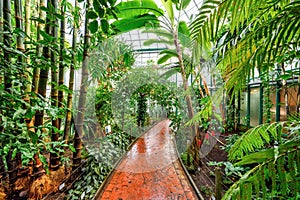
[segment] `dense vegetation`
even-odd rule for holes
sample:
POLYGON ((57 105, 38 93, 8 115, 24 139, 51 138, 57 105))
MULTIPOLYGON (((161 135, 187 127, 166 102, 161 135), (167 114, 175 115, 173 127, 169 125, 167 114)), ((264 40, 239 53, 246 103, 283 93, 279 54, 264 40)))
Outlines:
MULTIPOLYGON (((189 4, 191 0, 162 0, 163 10, 150 0, 117 2, 113 0, 97 0, 75 1, 74 5, 68 1, 46 0, 33 1, 9 0, 0 0, 0 139, 0 198, 14 199, 21 198, 37 199, 56 190, 64 177, 85 163, 84 176, 69 192, 69 199, 91 198, 122 152, 126 150, 133 136, 138 136, 143 128, 161 117, 155 117, 164 108, 168 117, 173 121, 172 127, 176 135, 181 152, 185 152, 188 168, 196 168, 201 164, 201 160, 211 149, 215 143, 207 142, 208 138, 216 138, 222 133, 232 131, 236 133, 224 148, 228 153, 228 162, 212 164, 230 166, 237 181, 224 194, 224 199, 246 199, 299 198, 300 186, 299 114, 300 110, 299 46, 300 34, 300 0, 272 0, 268 1, 252 0, 205 0, 198 13, 187 22, 181 21, 180 17, 189 4), (146 32, 160 36, 160 40, 149 40, 144 44, 164 43, 171 47, 162 51, 157 64, 166 69, 163 75, 155 74, 154 66, 149 65, 149 74, 159 77, 148 84, 140 85, 130 96, 120 95, 119 99, 112 95, 126 93, 119 84, 124 84, 124 80, 143 83, 145 76, 141 74, 134 77, 130 76, 134 61, 134 53, 130 46, 111 38, 115 35, 146 26, 146 32), (249 82, 258 79, 261 89, 261 101, 259 126, 250 128, 250 110, 245 116, 246 131, 239 133, 241 108, 239 104, 242 92, 249 91, 249 82), (282 90, 287 120, 280 122, 280 115, 272 116, 270 95, 274 92, 278 101, 282 90), (183 83, 179 86, 161 82, 178 73, 183 83), (207 68, 212 72, 212 82, 216 91, 212 92, 202 72, 207 68), (289 87, 296 90, 296 105, 293 111, 290 106, 289 87), (107 136, 105 130, 106 125, 112 125, 112 134, 107 136), (191 144, 188 148, 181 148, 188 138, 191 144), (75 92, 74 79, 81 80, 75 92), (114 115, 114 106, 123 112, 114 115), (74 76, 80 70, 80 77, 74 76), (116 146, 112 152, 110 145, 116 146), (194 78, 192 82, 188 81, 190 77, 194 78), (175 63, 168 62, 175 58, 175 63), (86 186, 81 188, 83 181, 86 186), (110 162, 100 162, 104 159, 110 162)), ((280 102, 275 105, 276 115, 280 110, 280 102)))

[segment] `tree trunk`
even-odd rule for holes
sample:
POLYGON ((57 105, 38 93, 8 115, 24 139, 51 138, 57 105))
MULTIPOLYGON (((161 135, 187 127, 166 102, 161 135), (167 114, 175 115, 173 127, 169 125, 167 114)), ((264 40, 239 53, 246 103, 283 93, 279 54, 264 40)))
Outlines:
MULTIPOLYGON (((79 16, 77 12, 76 14, 75 12, 73 28, 72 47, 72 53, 73 51, 72 58, 72 62, 70 68, 69 87, 69 91, 72 91, 73 92, 74 80, 74 75, 75 69, 74 71, 77 62, 76 57, 76 53, 77 37, 77 33, 78 29, 76 20, 80 20, 75 16, 79 16)), ((63 140, 64 138, 65 143, 68 143, 70 130, 71 126, 72 119, 72 115, 71 111, 72 107, 72 101, 73 93, 70 92, 69 92, 67 98, 67 109, 66 120, 65 124, 64 135, 63 140)), ((77 10, 78 4, 78 0, 75 0, 75 10, 77 10)))
MULTIPOLYGON (((52 81, 51 90, 51 105, 54 107, 58 107, 58 92, 57 88, 58 80, 58 69, 57 56, 55 50, 51 49, 51 83, 52 81)), ((52 142, 56 142, 59 140, 59 136, 58 132, 59 128, 59 122, 58 118, 56 118, 52 120, 52 126, 56 128, 57 129, 52 128, 52 133, 51 138, 52 142)), ((50 153, 50 168, 56 171, 59 167, 59 158, 58 153, 54 152, 55 153, 50 153)), ((53 23, 52 30, 52 35, 54 38, 58 38, 58 23, 57 19, 53 14, 53 18, 52 25, 53 23)), ((52 2, 53 8, 55 13, 57 13, 58 8, 58 4, 57 0, 53 0, 52 2)))
MULTIPOLYGON (((82 66, 82 76, 80 90, 79 100, 78 107, 78 111, 76 123, 76 129, 74 141, 74 146, 76 150, 76 151, 73 155, 73 169, 77 168, 80 165, 81 161, 81 157, 82 143, 81 139, 83 132, 84 119, 85 109, 86 100, 87 88, 88 75, 89 75, 88 69, 88 65, 90 56, 89 53, 90 41, 89 20, 86 15, 85 19, 85 23, 84 44, 84 52, 82 66)), ((86 6, 86 10, 88 10, 90 6, 90 0, 87 0, 86 6)))
MULTIPOLYGON (((183 83, 184 90, 186 94, 186 96, 185 98, 188 110, 188 114, 190 120, 191 119, 194 117, 194 113, 192 103, 191 96, 188 92, 188 88, 189 88, 184 65, 183 60, 182 53, 183 53, 179 42, 177 29, 175 29, 173 33, 175 48, 176 46, 176 51, 178 55, 178 59, 180 68, 181 75, 183 83)), ((197 165, 199 164, 199 152, 197 146, 197 140, 199 139, 197 127, 194 125, 191 127, 193 135, 195 136, 191 147, 193 151, 194 157, 194 164, 197 165)))
MULTIPOLYGON (((36 95, 38 92, 39 78, 40 72, 40 68, 38 67, 40 64, 41 63, 36 63, 36 66, 34 66, 33 72, 32 89, 32 93, 33 91, 36 95)), ((40 0, 39 2, 39 15, 39 19, 45 19, 45 15, 43 11, 40 9, 41 7, 45 7, 45 0, 40 0)), ((37 41, 41 41, 42 39, 42 35, 41 37, 40 31, 43 30, 44 25, 40 22, 38 22, 37 27, 37 41)), ((37 43, 36 49, 36 53, 37 57, 41 57, 42 56, 42 52, 43 50, 42 45, 38 44, 37 43)))
MULTIPOLYGON (((60 51, 59 74, 59 79, 58 83, 60 87, 61 86, 64 84, 64 68, 65 66, 63 62, 64 61, 65 47, 65 24, 66 26, 65 18, 65 14, 66 6, 64 2, 65 1, 62 1, 61 6, 61 13, 62 17, 60 27, 60 51)), ((60 89, 58 93, 58 106, 61 110, 63 107, 63 101, 64 93, 62 89, 60 89)), ((59 118, 59 129, 61 126, 62 119, 60 118, 59 118)))
MULTIPOLYGON (((3 41, 4 45, 8 48, 11 48, 12 39, 11 26, 11 0, 3 0, 3 22, 4 20, 3 26, 3 30, 4 32, 3 37, 3 41)), ((4 77, 4 86, 6 91, 9 92, 10 92, 10 88, 12 87, 12 81, 10 78, 11 73, 7 70, 5 70, 4 77)), ((9 65, 11 60, 10 56, 10 52, 9 52, 6 50, 4 50, 4 68, 6 69, 10 68, 7 66, 9 65)))

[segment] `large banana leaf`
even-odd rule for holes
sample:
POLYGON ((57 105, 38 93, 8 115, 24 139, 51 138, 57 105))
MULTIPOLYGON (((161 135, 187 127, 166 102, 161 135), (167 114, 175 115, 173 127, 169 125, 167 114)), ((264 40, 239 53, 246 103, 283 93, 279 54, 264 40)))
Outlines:
POLYGON ((117 13, 117 17, 121 19, 128 18, 135 18, 136 16, 140 16, 146 14, 146 13, 150 14, 154 14, 156 16, 163 16, 164 14, 163 10, 159 8, 155 2, 151 0, 141 0, 143 1, 137 0, 134 0, 130 1, 125 1, 120 3, 115 7, 120 11, 117 13))
POLYGON ((140 28, 145 27, 151 27, 158 26, 159 24, 159 22, 156 16, 151 14, 146 14, 144 15, 139 16, 132 18, 127 18, 116 21, 112 23, 112 26, 116 28, 119 31, 123 33, 126 32, 140 28))

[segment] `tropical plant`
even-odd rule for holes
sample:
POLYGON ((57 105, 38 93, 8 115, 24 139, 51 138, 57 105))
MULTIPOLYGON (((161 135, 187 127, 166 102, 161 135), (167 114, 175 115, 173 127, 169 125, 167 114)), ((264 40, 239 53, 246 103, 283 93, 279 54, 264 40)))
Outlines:
POLYGON ((289 123, 282 123, 264 124, 249 130, 241 136, 233 146, 229 152, 229 160, 234 161, 234 166, 251 166, 251 169, 248 171, 235 183, 231 187, 224 196, 223 199, 234 199, 238 198, 247 199, 251 199, 251 197, 262 198, 296 197, 299 193, 299 180, 297 177, 299 174, 299 156, 300 152, 299 147, 299 121, 292 121, 289 123), (284 132, 288 131, 287 137, 284 136, 284 132))

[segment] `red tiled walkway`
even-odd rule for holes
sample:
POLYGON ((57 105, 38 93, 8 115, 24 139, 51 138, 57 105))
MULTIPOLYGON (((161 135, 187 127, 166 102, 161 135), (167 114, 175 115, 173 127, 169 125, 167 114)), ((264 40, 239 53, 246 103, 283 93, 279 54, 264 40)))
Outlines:
POLYGON ((159 123, 152 128, 141 137, 136 142, 125 156, 108 180, 102 190, 95 199, 100 200, 151 200, 159 200, 170 199, 179 200, 198 199, 196 194, 187 177, 177 157, 176 149, 172 140, 172 136, 169 132, 169 125, 170 121, 166 120, 159 123))

